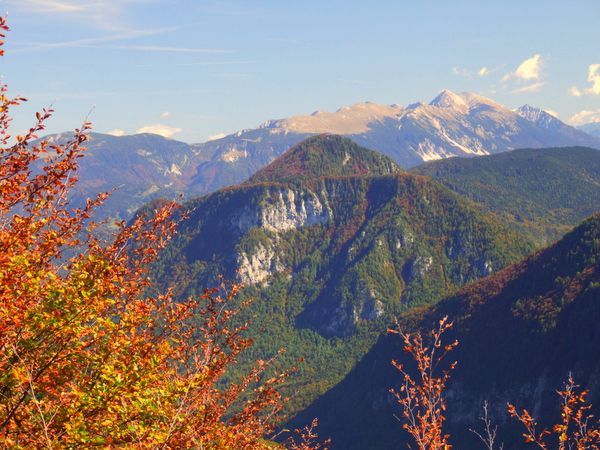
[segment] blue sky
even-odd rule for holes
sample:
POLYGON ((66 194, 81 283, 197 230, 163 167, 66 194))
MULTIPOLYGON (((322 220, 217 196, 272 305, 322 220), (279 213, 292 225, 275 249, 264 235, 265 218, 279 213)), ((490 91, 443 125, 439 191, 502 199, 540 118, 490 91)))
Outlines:
POLYGON ((132 133, 152 130, 187 142, 199 142, 218 134, 253 127, 264 121, 318 110, 336 110, 341 106, 361 101, 406 105, 416 101, 428 101, 443 89, 478 92, 512 108, 527 103, 556 112, 562 120, 578 123, 600 120, 600 1, 507 0, 499 1, 306 0, 240 1, 166 0, 0 0, 0 9, 7 12, 11 28, 0 70, 12 93, 24 95, 31 100, 15 117, 15 132, 30 124, 34 110, 52 104, 56 111, 47 131, 56 132, 75 128, 89 113, 96 132, 132 133))

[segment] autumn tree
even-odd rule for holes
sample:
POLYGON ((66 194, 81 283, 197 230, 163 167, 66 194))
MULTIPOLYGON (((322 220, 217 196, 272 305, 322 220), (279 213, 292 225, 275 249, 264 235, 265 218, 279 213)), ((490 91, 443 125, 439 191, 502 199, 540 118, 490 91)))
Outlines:
POLYGON ((525 428, 523 435, 525 442, 544 450, 555 448, 559 450, 577 450, 600 449, 600 423, 590 412, 592 405, 586 402, 587 391, 580 389, 570 374, 563 389, 557 391, 560 399, 561 413, 561 421, 548 429, 536 430, 538 424, 535 418, 524 408, 520 413, 514 405, 509 404, 508 409, 510 416, 518 420, 525 428))
MULTIPOLYGON (((282 400, 278 387, 289 374, 266 377, 266 371, 274 360, 260 360, 241 378, 225 384, 223 380, 242 352, 253 343, 245 336, 246 324, 233 325, 239 286, 233 284, 206 291, 203 296, 176 303, 169 291, 153 296, 148 294, 151 283, 149 268, 177 229, 172 216, 179 207, 174 202, 163 202, 149 215, 140 215, 129 225, 120 222, 114 239, 106 242, 94 236, 93 213, 107 196, 104 192, 77 209, 69 204, 69 194, 77 180, 78 159, 84 155, 89 123, 84 123, 67 142, 59 144, 37 139, 52 111, 47 109, 37 114, 35 125, 24 134, 10 135, 11 110, 26 99, 8 97, 7 86, 0 86, 0 444, 8 448, 82 448, 101 447, 144 448, 258 449, 271 447, 265 439, 272 431, 282 400)), ((313 429, 297 444, 308 450, 316 447, 313 429)), ((1 37, 8 29, 4 18, 0 18, 1 37)))
MULTIPOLYGON (((420 333, 411 334, 404 332, 399 328, 387 330, 402 337, 405 352, 416 362, 416 376, 411 375, 404 365, 393 359, 392 364, 402 373, 402 383, 399 389, 391 389, 402 409, 403 428, 409 433, 419 450, 434 450, 451 448, 448 442, 449 436, 443 432, 443 425, 446 419, 446 405, 444 394, 451 371, 457 366, 455 361, 437 373, 443 358, 459 344, 457 340, 444 345, 443 334, 454 325, 445 316, 432 331, 430 343, 426 343, 420 333)), ((525 443, 543 450, 600 450, 600 421, 591 413, 592 405, 585 401, 589 391, 580 389, 570 374, 563 389, 557 391, 560 401, 561 421, 550 427, 538 431, 538 421, 524 408, 520 413, 513 404, 508 404, 508 414, 518 420, 525 429, 523 436, 525 443)), ((489 416, 489 404, 484 402, 483 413, 480 418, 483 423, 483 430, 470 429, 488 450, 501 449, 505 446, 498 442, 498 429, 489 416)))
POLYGON ((443 345, 443 334, 452 327, 452 323, 445 317, 439 321, 438 325, 431 333, 431 342, 426 342, 420 333, 413 334, 407 333, 398 328, 387 330, 393 334, 397 334, 402 338, 405 352, 413 358, 416 364, 416 375, 411 375, 404 365, 395 360, 391 361, 393 365, 402 375, 402 383, 399 389, 391 389, 390 392, 394 395, 402 409, 402 416, 403 428, 409 433, 419 450, 428 450, 449 449, 448 436, 443 430, 443 424, 445 420, 446 403, 444 395, 444 391, 451 372, 455 368, 456 362, 451 363, 447 369, 441 369, 440 365, 446 355, 458 345, 457 341, 450 344, 443 345))

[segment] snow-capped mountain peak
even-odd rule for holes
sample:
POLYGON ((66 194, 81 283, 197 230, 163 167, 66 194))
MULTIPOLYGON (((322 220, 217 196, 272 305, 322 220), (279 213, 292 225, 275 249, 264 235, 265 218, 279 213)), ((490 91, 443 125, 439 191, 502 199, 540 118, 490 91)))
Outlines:
POLYGON ((464 109, 468 108, 468 104, 462 96, 453 92, 449 90, 445 89, 428 104, 431 106, 435 106, 441 108, 464 109))

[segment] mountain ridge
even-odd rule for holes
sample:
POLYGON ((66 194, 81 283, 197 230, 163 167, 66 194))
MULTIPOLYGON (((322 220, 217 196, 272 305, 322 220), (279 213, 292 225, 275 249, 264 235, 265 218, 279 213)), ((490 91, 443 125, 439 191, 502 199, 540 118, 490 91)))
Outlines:
POLYGON ((412 172, 432 177, 454 191, 482 205, 488 210, 497 215, 499 219, 528 235, 542 246, 548 245, 587 217, 600 209, 600 152, 594 149, 579 147, 563 147, 539 149, 520 149, 477 158, 454 158, 429 162, 412 169, 412 172))
MULTIPOLYGON (((392 159, 402 167, 409 168, 426 161, 456 156, 473 156, 497 153, 517 148, 566 146, 581 145, 600 149, 600 139, 569 126, 554 118, 552 128, 523 116, 523 112, 513 111, 488 98, 472 93, 454 93, 445 89, 428 104, 417 103, 404 107, 396 105, 383 105, 367 102, 340 108, 335 113, 319 112, 308 115, 268 121, 256 128, 247 129, 198 146, 208 149, 213 158, 199 167, 199 173, 228 172, 229 180, 242 181, 289 148, 312 134, 331 133, 340 134, 353 140, 361 146, 381 152, 392 159), (224 161, 224 157, 231 152, 240 156, 234 161, 224 161)), ((219 187, 214 180, 200 177, 196 180, 209 190, 219 187)))

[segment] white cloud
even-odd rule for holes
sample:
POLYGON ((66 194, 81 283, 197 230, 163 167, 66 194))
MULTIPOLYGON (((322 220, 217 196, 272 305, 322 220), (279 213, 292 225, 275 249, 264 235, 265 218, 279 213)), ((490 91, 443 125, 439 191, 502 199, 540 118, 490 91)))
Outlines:
POLYGON ((120 129, 114 129, 112 130, 107 132, 107 134, 118 137, 123 136, 126 134, 124 130, 120 129))
POLYGON ((490 74, 491 70, 487 67, 484 66, 474 72, 468 69, 457 66, 452 67, 452 73, 455 75, 467 78, 470 78, 476 75, 480 77, 484 77, 490 74))
POLYGON ((470 71, 464 68, 458 67, 459 66, 454 66, 452 69, 452 73, 455 75, 465 77, 470 77, 471 75, 470 71))
POLYGON ((600 123, 600 109, 595 110, 583 110, 579 112, 574 115, 569 119, 569 123, 576 126, 585 124, 590 123, 600 123))
POLYGON ((163 118, 166 118, 170 116, 170 112, 169 111, 166 111, 162 112, 160 116, 163 118))
POLYGON ((575 86, 571 86, 569 90, 570 95, 576 97, 580 97, 584 95, 584 94, 579 88, 575 86))
POLYGON ((513 93, 522 93, 539 92, 544 87, 545 83, 543 82, 537 82, 531 84, 516 88, 511 91, 513 93))
POLYGON ((559 113, 557 111, 550 109, 544 109, 545 112, 557 118, 559 118, 559 113))
POLYGON ((174 135, 181 132, 182 130, 181 128, 168 126, 163 124, 153 124, 151 125, 147 125, 140 128, 135 132, 140 133, 150 133, 160 135, 167 138, 171 138, 174 135))
POLYGON ((541 76, 541 71, 543 64, 542 58, 540 54, 536 54, 531 57, 523 61, 517 68, 514 72, 510 72, 505 75, 502 79, 503 83, 511 80, 524 81, 539 80, 541 76))
POLYGON ((580 97, 587 94, 594 95, 600 95, 600 64, 590 64, 588 68, 588 76, 587 80, 591 83, 591 87, 586 89, 587 88, 580 88, 576 86, 572 86, 569 91, 572 96, 576 97, 580 97))
POLYGON ((600 95, 600 64, 590 64, 588 71, 588 81, 592 83, 592 87, 590 89, 591 93, 595 95, 600 95))
POLYGON ((224 133, 219 133, 208 137, 207 141, 212 141, 220 139, 226 137, 226 134, 224 133))

